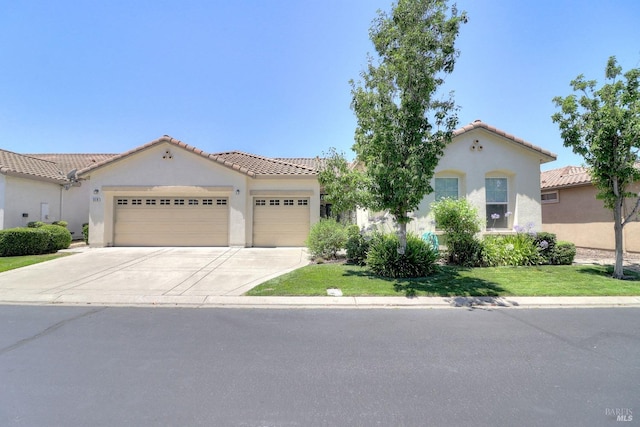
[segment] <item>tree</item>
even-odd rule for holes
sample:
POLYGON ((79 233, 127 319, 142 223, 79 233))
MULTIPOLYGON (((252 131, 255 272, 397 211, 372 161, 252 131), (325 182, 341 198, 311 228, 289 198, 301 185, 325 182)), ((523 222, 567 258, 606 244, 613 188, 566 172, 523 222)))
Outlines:
POLYGON ((359 207, 367 206, 368 193, 366 187, 364 174, 360 171, 353 168, 342 154, 331 148, 329 153, 325 155, 324 164, 319 168, 318 177, 319 182, 324 189, 326 201, 332 204, 332 211, 337 214, 354 211, 359 207))
POLYGON ((574 92, 579 92, 580 96, 573 94, 566 97, 554 97, 553 102, 562 110, 552 115, 552 120, 558 123, 565 146, 572 148, 573 152, 582 156, 589 170, 593 183, 598 190, 598 197, 604 201, 605 207, 613 211, 616 258, 613 277, 619 279, 623 278, 623 227, 638 214, 640 207, 640 197, 630 190, 631 183, 640 182, 639 156, 640 146, 640 69, 632 69, 623 75, 621 67, 617 65, 616 59, 612 56, 608 61, 605 74, 608 82, 596 90, 596 80, 585 80, 582 74, 570 83, 574 92), (629 212, 624 212, 625 202, 628 198, 632 200, 632 206, 629 212))
POLYGON ((370 30, 370 37, 377 53, 377 60, 369 56, 367 69, 361 73, 362 82, 352 82, 352 108, 357 118, 357 125, 353 149, 364 166, 368 191, 371 197, 369 207, 376 210, 388 210, 398 225, 399 253, 403 254, 406 247, 406 224, 412 220, 408 214, 416 209, 425 196, 434 191, 430 184, 436 166, 457 124, 457 110, 451 94, 446 98, 436 98, 437 91, 444 82, 444 75, 451 73, 459 53, 454 44, 461 23, 467 22, 466 13, 459 14, 455 5, 449 9, 446 0, 400 0, 392 6, 391 14, 380 11, 370 30))

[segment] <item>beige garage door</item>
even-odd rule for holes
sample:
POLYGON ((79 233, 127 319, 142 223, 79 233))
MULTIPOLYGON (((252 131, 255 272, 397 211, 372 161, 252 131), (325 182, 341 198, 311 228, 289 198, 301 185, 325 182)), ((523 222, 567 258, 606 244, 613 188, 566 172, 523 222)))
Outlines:
POLYGON ((304 246, 310 227, 309 199, 297 197, 282 197, 278 198, 254 198, 253 230, 253 246, 304 246))
POLYGON ((229 226, 229 210, 227 198, 178 197, 156 197, 152 198, 132 197, 116 197, 114 201, 115 206, 114 245, 119 246, 228 246, 229 226))

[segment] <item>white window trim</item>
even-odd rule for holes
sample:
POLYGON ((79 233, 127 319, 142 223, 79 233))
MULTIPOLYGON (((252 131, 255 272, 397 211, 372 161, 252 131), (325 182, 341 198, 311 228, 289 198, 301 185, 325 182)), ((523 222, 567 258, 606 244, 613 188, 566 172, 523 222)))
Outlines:
MULTIPOLYGON (((509 177, 505 176, 485 176, 485 208, 490 205, 499 205, 506 206, 506 212, 509 212, 510 201, 509 192, 510 186, 509 177), (506 195, 507 197, 506 202, 490 202, 486 201, 486 179, 502 179, 506 181, 507 188, 506 195)), ((496 229, 501 230, 509 229, 510 218, 506 218, 507 227, 496 227, 496 229)), ((486 225, 487 229, 494 228, 489 226, 489 219, 487 219, 487 223, 486 225)))

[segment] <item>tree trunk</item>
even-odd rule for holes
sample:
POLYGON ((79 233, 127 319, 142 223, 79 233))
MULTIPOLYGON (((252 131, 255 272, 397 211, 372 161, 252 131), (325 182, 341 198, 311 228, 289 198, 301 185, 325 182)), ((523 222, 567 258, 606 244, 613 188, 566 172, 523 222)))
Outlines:
POLYGON ((613 278, 618 279, 623 279, 624 275, 623 266, 623 238, 622 207, 622 203, 624 202, 624 198, 619 198, 615 203, 613 212, 614 214, 614 225, 615 247, 615 264, 613 274, 613 278))
POLYGON ((399 222, 398 225, 398 231, 399 245, 397 250, 399 254, 404 255, 406 251, 407 242, 406 237, 406 230, 407 226, 405 222, 399 222))

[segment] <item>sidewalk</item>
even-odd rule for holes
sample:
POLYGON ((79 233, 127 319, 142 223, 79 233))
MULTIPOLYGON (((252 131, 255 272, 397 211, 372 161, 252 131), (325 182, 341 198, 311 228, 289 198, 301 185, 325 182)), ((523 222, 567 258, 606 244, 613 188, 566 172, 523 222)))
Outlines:
MULTIPOLYGON (((306 264, 305 258, 295 251, 283 250, 262 253, 249 249, 239 250, 217 249, 215 261, 210 251, 179 249, 150 249, 90 250, 84 246, 68 250, 87 254, 79 258, 67 257, 54 262, 39 264, 3 274, 0 283, 0 304, 49 305, 84 305, 134 307, 246 308, 303 309, 321 308, 380 309, 507 308, 640 307, 640 296, 582 297, 417 297, 325 296, 257 297, 241 295, 262 281, 306 264), (77 269, 79 263, 85 271, 74 271, 79 279, 68 279, 70 265, 77 269), (92 254, 97 256, 83 263, 74 262, 92 254), (132 276, 139 277, 140 283, 132 283, 132 276), (185 250, 189 255, 189 263, 184 262, 185 250), (180 260, 179 269, 175 265, 176 259, 180 260), (254 270, 254 277, 246 274, 254 270)), ((603 254, 599 257, 575 259, 578 264, 610 264, 614 262, 603 254)), ((639 267, 636 258, 624 262, 630 267, 639 267)))

